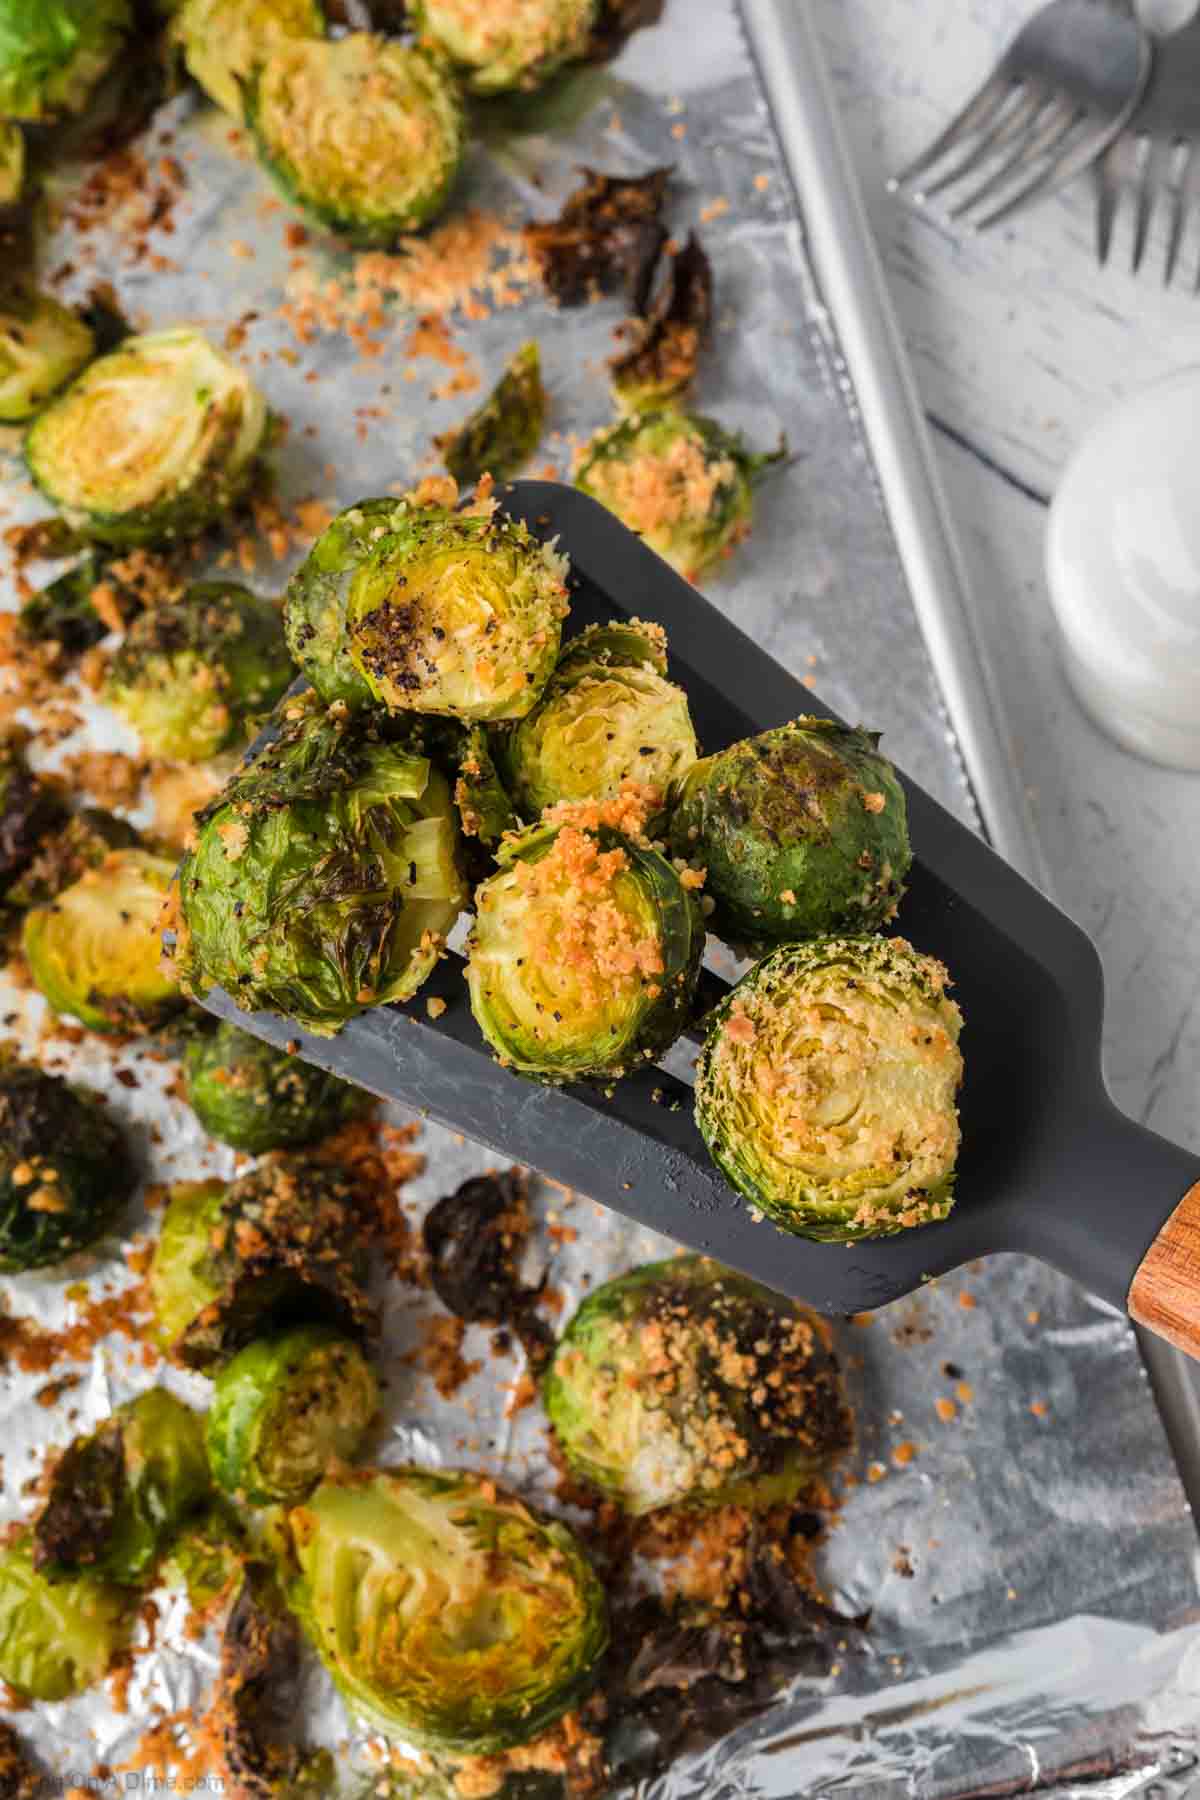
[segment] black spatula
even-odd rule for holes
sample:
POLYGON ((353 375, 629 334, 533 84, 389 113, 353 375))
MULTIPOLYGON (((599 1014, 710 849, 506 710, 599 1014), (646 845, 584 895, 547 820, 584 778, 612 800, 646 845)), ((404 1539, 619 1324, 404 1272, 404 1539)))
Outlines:
MULTIPOLYGON (((1097 953, 1083 932, 921 789, 906 782, 915 864, 897 928, 949 966, 966 1022, 958 1205, 948 1221, 853 1247, 813 1244, 755 1220, 714 1169, 693 1121, 689 1087, 662 1071, 648 1070, 618 1083, 610 1098, 584 1085, 545 1089, 505 1071, 493 1061, 471 1017, 459 957, 447 957, 413 1004, 369 1010, 332 1039, 310 1037, 275 1015, 243 1015, 217 990, 205 1004, 274 1043, 297 1042, 300 1055, 385 1097, 396 1099, 656 1229, 828 1312, 845 1314, 878 1307, 963 1262, 996 1250, 1024 1251, 1055 1265, 1191 1353, 1200 1355, 1200 1156, 1171 1144, 1119 1114, 1105 1091, 1100 1066, 1102 975, 1097 953), (435 994, 448 1004, 435 1021, 424 1003, 435 994)), ((598 504, 566 486, 522 481, 503 491, 504 509, 568 551, 577 582, 569 629, 621 615, 657 620, 669 634, 674 676, 687 690, 700 742, 707 751, 825 707, 598 504)))

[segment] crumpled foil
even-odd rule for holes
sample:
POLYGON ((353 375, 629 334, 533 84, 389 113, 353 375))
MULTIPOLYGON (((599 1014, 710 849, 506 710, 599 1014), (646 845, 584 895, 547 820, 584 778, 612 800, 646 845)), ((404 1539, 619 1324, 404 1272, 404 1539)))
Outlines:
MULTIPOLYGON (((1195 1531, 1130 1329, 1122 1318, 1051 1271, 1024 1259, 998 1256, 836 1333, 860 1427, 839 1517, 819 1564, 834 1605, 873 1620, 824 1676, 799 1681, 757 1718, 642 1787, 657 1800, 996 1795, 1032 1790, 1169 1800, 1196 1781, 1200 1678, 1195 1531)), ((485 133, 471 156, 460 199, 513 217, 552 215, 583 164, 627 172, 673 163, 672 230, 697 224, 715 266, 717 330, 698 385, 697 403, 766 448, 785 430, 796 460, 762 489, 753 539, 710 581, 711 597, 844 714, 880 727, 893 757, 963 818, 973 812, 843 380, 835 331, 805 258, 803 227, 729 0, 668 0, 663 24, 637 35, 613 66, 584 70, 485 133)), ((150 237, 167 266, 134 260, 119 230, 60 233, 67 292, 106 277, 146 324, 198 320, 216 337, 249 312, 242 354, 292 428, 279 460, 283 494, 344 505, 429 471, 432 435, 459 421, 478 395, 443 393, 447 369, 403 354, 415 319, 394 307, 379 357, 365 361, 342 329, 300 345, 276 311, 306 269, 345 282, 353 260, 322 239, 298 253, 282 236, 290 217, 224 119, 186 99, 165 120, 188 183, 170 236, 150 237)), ((469 1328, 463 1353, 484 1367, 449 1403, 405 1360, 437 1302, 406 1287, 386 1294, 387 1416, 377 1459, 476 1466, 498 1473, 535 1499, 553 1493, 540 1411, 506 1406, 521 1366, 493 1356, 484 1330, 469 1328)), ((183 1607, 165 1597, 155 1653, 139 1657, 125 1712, 114 1712, 106 1689, 20 1713, 17 1723, 64 1784, 130 1756, 151 1715, 201 1702, 215 1670, 214 1643, 181 1635, 183 1607)), ((527 336, 540 340, 552 405, 550 453, 565 471, 571 447, 610 416, 603 367, 620 301, 559 313, 529 292, 450 326, 486 386, 527 336)), ((114 1335, 83 1365, 61 1365, 80 1382, 49 1407, 36 1399, 47 1378, 8 1369, 0 1395, 4 1518, 19 1516, 42 1458, 153 1378, 204 1405, 206 1381, 144 1364, 138 1351, 114 1335)), ((209 1144, 169 1087, 173 1069, 134 1046, 114 1052, 88 1037, 50 1045, 62 1068, 109 1096, 157 1182, 231 1172, 233 1155, 209 1144)), ((543 1186, 535 1202, 544 1223, 575 1228, 549 1245, 550 1281, 570 1310, 584 1288, 665 1248, 590 1202, 543 1186)), ((109 1292, 129 1280, 114 1239, 72 1266, 3 1283, 7 1307, 57 1329, 76 1315, 75 1284, 109 1292)), ((427 1172, 405 1191, 416 1212, 486 1164, 483 1153, 439 1128, 423 1130, 427 1172)), ((345 1743, 346 1716, 319 1675, 308 1684, 308 1730, 345 1743)), ((38 997, 4 990, 8 1035, 32 1048, 44 1019, 38 997)), ((88 706, 88 727, 42 762, 84 743, 135 747, 114 718, 88 706)), ((42 512, 12 457, 0 497, 10 523, 42 512)), ((264 592, 281 589, 288 560, 249 575, 264 592)))

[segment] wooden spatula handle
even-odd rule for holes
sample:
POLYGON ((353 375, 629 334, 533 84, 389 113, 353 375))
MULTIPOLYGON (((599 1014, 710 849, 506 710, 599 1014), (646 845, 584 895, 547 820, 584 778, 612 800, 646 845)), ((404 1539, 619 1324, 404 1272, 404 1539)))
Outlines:
POLYGON ((1195 1183, 1168 1218, 1137 1269, 1127 1297, 1130 1317, 1193 1357, 1200 1357, 1200 1182, 1195 1183))

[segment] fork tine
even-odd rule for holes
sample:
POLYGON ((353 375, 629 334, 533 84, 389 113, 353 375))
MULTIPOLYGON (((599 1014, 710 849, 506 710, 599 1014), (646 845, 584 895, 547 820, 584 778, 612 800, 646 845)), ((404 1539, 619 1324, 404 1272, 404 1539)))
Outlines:
POLYGON ((1090 122, 1088 114, 1077 114, 1060 142, 1051 146, 1041 166, 1030 180, 1010 195, 997 207, 975 223, 975 229, 980 232, 989 230, 1051 191, 1063 185, 1077 173, 1094 156, 1094 134, 1087 128, 1090 122))
POLYGON ((1098 161, 1094 167, 1097 198, 1096 224, 1097 228, 1096 250, 1099 263, 1103 267, 1107 262, 1110 253, 1119 192, 1115 165, 1121 154, 1122 139, 1118 138, 1098 161))
POLYGON ((973 147, 955 161, 935 180, 919 190, 919 198, 927 202, 969 175, 1026 130, 1046 101, 1042 91, 1023 87, 1017 90, 1018 98, 983 135, 978 138, 973 147))
POLYGON ((1136 207, 1135 232, 1131 266, 1135 274, 1140 270, 1148 239, 1150 222, 1165 179, 1165 172, 1169 154, 1168 147, 1159 140, 1150 140, 1141 146, 1140 166, 1136 207))
POLYGON ((1196 145, 1194 141, 1187 143, 1181 141, 1173 147, 1175 166, 1175 180, 1168 185, 1170 212, 1167 248, 1164 263, 1163 286, 1169 286, 1173 278, 1182 241, 1186 216, 1185 207, 1196 162, 1196 145))
POLYGON ((1001 63, 932 143, 890 181, 888 185, 894 191, 909 185, 970 133, 982 129, 990 122, 1010 91, 1012 85, 1001 63))
POLYGON ((1068 102, 1056 101, 1042 109, 1001 166, 953 208, 951 217, 960 218, 1006 187, 1026 170, 1052 154, 1073 129, 1080 118, 1079 111, 1068 102))

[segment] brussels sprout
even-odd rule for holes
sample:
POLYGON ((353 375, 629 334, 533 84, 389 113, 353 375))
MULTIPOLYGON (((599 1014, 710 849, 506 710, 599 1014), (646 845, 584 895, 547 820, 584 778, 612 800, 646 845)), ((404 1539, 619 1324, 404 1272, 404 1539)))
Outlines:
POLYGON ((347 627, 347 605, 352 580, 374 544, 405 520, 405 502, 386 497, 363 500, 339 514, 322 533, 289 583, 284 604, 285 633, 292 658, 328 705, 341 701, 354 709, 371 703, 371 691, 351 656, 347 627))
POLYGON ((695 1086, 696 1119, 711 1155, 732 1185, 780 1226, 805 1237, 836 1242, 877 1237, 945 1218, 952 1207, 955 1164, 960 1134, 955 1100, 964 1067, 958 1045, 962 1015, 945 991, 949 979, 943 966, 898 938, 835 937, 779 948, 749 971, 711 1015, 695 1086))
POLYGON ((285 691, 294 673, 284 639, 281 615, 276 604, 230 582, 208 581, 191 585, 180 600, 149 608, 133 622, 110 667, 103 697, 133 724, 150 753, 182 761, 205 761, 244 737, 251 717, 272 707, 285 691))
POLYGON ((666 277, 642 319, 630 321, 624 332, 632 339, 628 348, 609 361, 613 386, 621 410, 636 412, 663 407, 687 390, 695 375, 698 358, 711 326, 712 292, 712 267, 694 232, 683 247, 671 254, 666 277))
POLYGON ((162 910, 175 871, 170 861, 139 849, 114 850, 47 905, 33 908, 25 917, 22 946, 34 981, 54 1011, 72 1015, 93 1031, 121 1033, 158 1028, 183 1002, 174 981, 163 972, 160 936, 162 910))
POLYGON ((30 1759, 19 1737, 10 1725, 0 1720, 0 1797, 4 1800, 40 1800, 47 1790, 47 1778, 44 1772, 30 1759))
POLYGON ((24 187, 26 171, 26 151, 24 133, 17 123, 0 118, 0 208, 13 207, 20 201, 24 187))
POLYGON ((544 1379, 544 1401, 558 1441, 572 1472, 598 1487, 635 1517, 662 1507, 726 1504, 768 1506, 792 1499, 810 1476, 850 1442, 849 1418, 822 1323, 804 1308, 704 1257, 692 1256, 651 1264, 609 1282, 588 1295, 567 1327, 544 1379))
POLYGON ((208 1451, 214 1477, 228 1494, 260 1505, 304 1500, 334 1461, 350 1461, 360 1448, 379 1406, 379 1391, 372 1368, 358 1345, 327 1326, 303 1326, 247 1344, 218 1374, 207 1426, 208 1451))
POLYGON ((325 22, 317 0, 184 0, 175 18, 174 36, 182 48, 188 72, 216 104, 238 120, 243 116, 243 86, 279 40, 322 36, 325 22))
POLYGON ((72 1441, 52 1470, 47 1497, 32 1527, 33 1566, 54 1575, 86 1570, 124 1586, 138 1586, 149 1580, 165 1547, 186 1518, 203 1504, 211 1490, 202 1421, 194 1411, 163 1388, 150 1388, 116 1410, 91 1433, 72 1441))
POLYGON ((297 1715, 300 1638, 296 1622, 288 1612, 268 1569, 252 1564, 245 1571, 230 1609, 222 1636, 218 1682, 210 1715, 232 1790, 243 1800, 321 1800, 338 1789, 332 1758, 328 1751, 305 1751, 283 1737, 297 1715))
POLYGON ((459 70, 467 87, 483 97, 515 89, 529 91, 541 85, 565 64, 586 55, 600 0, 482 0, 414 0, 414 23, 425 38, 459 70))
POLYGON ((81 114, 97 84, 112 65, 133 22, 129 0, 0 0, 0 117, 38 121, 81 114))
POLYGON ((373 1096, 225 1022, 214 1033, 194 1039, 186 1048, 184 1059, 188 1101, 205 1130, 220 1141, 255 1155, 273 1150, 303 1147, 326 1136, 374 1104, 373 1096))
POLYGON ((139 833, 128 821, 97 808, 84 808, 40 839, 36 852, 18 879, 3 895, 7 905, 23 909, 46 904, 75 883, 89 870, 97 868, 112 851, 139 847, 139 833))
POLYGON ((694 581, 714 562, 729 553, 749 532, 752 514, 752 484, 762 469, 782 458, 784 451, 762 456, 749 452, 740 439, 710 419, 666 409, 630 417, 598 433, 584 449, 576 471, 576 486, 606 506, 683 576, 694 581))
POLYGON ((0 739, 0 892, 20 876, 29 866, 46 837, 64 817, 64 805, 56 794, 30 770, 18 744, 11 739, 0 739))
POLYGON ((526 818, 536 818, 545 807, 560 801, 606 800, 617 796, 629 781, 665 792, 671 781, 685 773, 696 760, 698 749, 685 692, 665 678, 665 645, 660 628, 635 622, 592 627, 567 645, 542 699, 505 742, 504 763, 516 807, 526 818))
POLYGON ((499 775, 485 728, 477 726, 465 734, 458 758, 458 777, 453 794, 464 834, 479 841, 486 849, 495 849, 505 833, 517 827, 519 823, 506 788, 499 775))
POLYGON ((122 1131, 95 1098, 29 1064, 0 1061, 0 1271, 13 1272, 51 1265, 94 1242, 131 1197, 138 1179, 122 1131))
POLYGON ((26 438, 26 459, 35 482, 71 525, 96 540, 121 545, 163 541, 199 532, 224 514, 249 483, 269 427, 265 402, 246 374, 191 327, 182 327, 127 339, 119 348, 97 359, 37 418, 26 438))
POLYGON ((443 210, 456 178, 466 144, 464 116, 454 82, 441 64, 421 51, 366 32, 354 32, 336 41, 312 39, 278 41, 246 88, 246 114, 260 157, 280 188, 314 219, 361 247, 388 246, 401 234, 421 229, 443 210))
POLYGON ((128 1596, 117 1586, 87 1574, 53 1581, 34 1567, 27 1533, 0 1550, 0 1678, 24 1698, 49 1702, 62 1700, 82 1691, 104 1675, 117 1652, 126 1645, 132 1621, 128 1614, 128 1596))
POLYGON ((724 937, 755 950, 828 933, 872 931, 893 918, 911 862, 904 794, 890 763, 877 751, 878 735, 815 717, 804 717, 696 762, 674 789, 669 839, 673 853, 707 869, 706 890, 716 905, 709 924, 724 937))
POLYGON ((361 1472, 327 1480, 289 1518, 298 1572, 288 1588, 289 1601, 351 1709, 374 1725, 430 1749, 479 1753, 503 1749, 534 1737, 564 1713, 584 1692, 608 1638, 604 1594, 581 1548, 564 1525, 540 1516, 492 1481, 474 1473, 406 1469, 361 1472))
POLYGON ((174 953, 185 988, 197 994, 218 983, 246 1010, 269 1009, 295 1019, 316 1033, 330 1035, 365 1007, 411 997, 435 966, 444 938, 466 899, 449 786, 426 758, 379 740, 370 722, 290 702, 281 733, 198 818, 198 840, 180 867, 182 926, 174 953))
POLYGON ((487 473, 499 482, 515 476, 535 452, 545 423, 546 394, 541 380, 539 345, 531 341, 518 349, 492 393, 459 429, 436 438, 437 447, 450 474, 464 488, 473 486, 487 473))
POLYGON ((162 1341, 182 1364, 202 1370, 218 1366, 259 1335, 289 1324, 327 1322, 356 1337, 373 1335, 378 1323, 365 1291, 366 1253, 372 1222, 350 1177, 335 1165, 297 1156, 271 1155, 230 1185, 216 1181, 180 1184, 172 1189, 150 1273, 150 1292, 162 1341))
POLYGON ((500 1061, 521 1073, 548 1081, 616 1077, 661 1053, 681 1032, 691 1006, 705 936, 699 906, 673 866, 644 840, 614 823, 631 817, 627 796, 604 807, 554 809, 545 821, 506 841, 499 854, 500 871, 476 891, 477 919, 470 943, 467 973, 473 1014, 500 1061))
POLYGON ((35 292, 10 290, 0 297, 0 424, 24 422, 39 412, 54 393, 66 384, 95 353, 92 332, 75 313, 47 295, 35 292))

